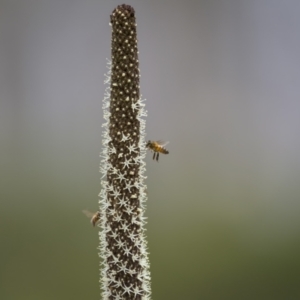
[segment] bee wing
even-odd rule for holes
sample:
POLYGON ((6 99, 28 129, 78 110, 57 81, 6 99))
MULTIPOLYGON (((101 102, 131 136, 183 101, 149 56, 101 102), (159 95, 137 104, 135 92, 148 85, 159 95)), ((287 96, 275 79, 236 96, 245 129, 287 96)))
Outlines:
POLYGON ((160 145, 162 147, 167 146, 165 145, 169 144, 169 141, 159 140, 155 142, 160 145))
POLYGON ((88 218, 92 218, 93 217, 95 213, 93 213, 87 210, 82 210, 82 211, 88 218))

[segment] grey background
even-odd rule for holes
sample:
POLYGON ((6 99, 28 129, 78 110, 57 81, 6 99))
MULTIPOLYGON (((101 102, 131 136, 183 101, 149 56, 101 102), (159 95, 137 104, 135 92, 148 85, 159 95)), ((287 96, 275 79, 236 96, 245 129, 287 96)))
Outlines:
MULTIPOLYGON (((148 191, 147 226, 154 299, 299 299, 300 249, 300 189, 299 185, 300 165, 299 113, 300 39, 300 1, 263 1, 230 0, 188 1, 128 1, 136 10, 141 72, 141 92, 147 100, 147 139, 168 139, 170 154, 161 158, 159 163, 153 162, 150 154, 147 158, 148 191)), ((0 152, 1 177, 0 182, 0 299, 99 299, 98 276, 98 235, 83 215, 81 209, 96 210, 98 206, 99 180, 99 153, 101 148, 102 100, 105 88, 103 84, 106 62, 110 55, 111 29, 108 16, 120 1, 36 0, 0 0, 0 7, 0 152)))

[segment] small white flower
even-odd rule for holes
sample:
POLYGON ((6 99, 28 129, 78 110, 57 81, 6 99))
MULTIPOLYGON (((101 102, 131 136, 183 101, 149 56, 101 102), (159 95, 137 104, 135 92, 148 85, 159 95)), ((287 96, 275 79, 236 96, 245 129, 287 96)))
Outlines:
POLYGON ((112 193, 115 198, 117 198, 122 194, 117 190, 113 190, 112 193))
POLYGON ((116 239, 116 242, 118 243, 116 243, 118 247, 119 248, 123 248, 125 245, 125 243, 119 239, 116 239))
POLYGON ((133 207, 127 206, 125 210, 125 212, 129 215, 131 215, 134 209, 133 207))
POLYGON ((118 205, 119 203, 120 207, 128 205, 127 204, 127 199, 126 201, 124 194, 122 198, 119 198, 118 205))
POLYGON ((139 234, 135 234, 132 232, 131 231, 128 235, 129 238, 134 242, 135 241, 137 236, 139 236, 139 234))
POLYGON ((115 221, 117 222, 121 222, 122 221, 122 217, 121 216, 117 214, 114 218, 115 221))
POLYGON ((124 250, 124 254, 127 256, 129 256, 131 253, 131 251, 126 245, 123 250, 124 250))
POLYGON ((126 232, 129 230, 129 226, 131 226, 124 223, 122 223, 121 229, 125 232, 126 232))
POLYGON ((119 236, 118 235, 116 232, 111 231, 111 232, 110 236, 115 239, 119 236))
POLYGON ((131 194, 131 188, 136 186, 129 183, 126 183, 125 186, 124 190, 128 190, 131 194))
POLYGON ((133 144, 130 144, 128 147, 128 149, 131 155, 132 152, 137 153, 139 152, 135 149, 139 149, 133 144))
POLYGON ((134 163, 131 163, 130 161, 130 159, 125 159, 125 161, 120 163, 124 165, 123 168, 124 170, 125 166, 127 168, 130 168, 128 167, 134 163))
POLYGON ((130 287, 124 286, 123 289, 124 287, 124 291, 122 295, 125 295, 123 294, 128 293, 130 296, 131 292, 131 286, 133 285, 128 286, 130 287))
POLYGON ((106 210, 108 215, 110 215, 114 216, 116 214, 116 210, 114 209, 108 209, 106 210))
POLYGON ((133 111, 135 110, 138 110, 139 109, 139 105, 136 101, 135 103, 133 103, 132 102, 131 107, 133 111))
POLYGON ((143 293, 143 289, 142 291, 139 287, 136 286, 132 291, 133 292, 135 297, 138 295, 143 295, 144 291, 143 293))
POLYGON ((125 175, 120 172, 118 172, 117 177, 117 178, 119 181, 123 181, 126 180, 125 175))
POLYGON ((129 133, 128 135, 125 135, 122 131, 122 137, 121 142, 124 142, 130 139, 129 133))

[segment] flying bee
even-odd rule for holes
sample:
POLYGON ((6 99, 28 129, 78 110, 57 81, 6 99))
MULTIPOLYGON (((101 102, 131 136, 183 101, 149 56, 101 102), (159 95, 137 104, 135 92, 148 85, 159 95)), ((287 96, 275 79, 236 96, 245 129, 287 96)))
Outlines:
POLYGON ((100 220, 100 212, 98 211, 95 213, 93 213, 87 210, 83 210, 82 212, 89 218, 90 218, 90 221, 95 228, 96 223, 100 220))
POLYGON ((146 145, 146 147, 150 150, 154 152, 153 157, 153 161, 155 158, 157 162, 159 158, 159 153, 168 154, 169 154, 169 151, 163 146, 165 146, 170 142, 165 142, 160 140, 156 141, 151 141, 149 140, 146 145))

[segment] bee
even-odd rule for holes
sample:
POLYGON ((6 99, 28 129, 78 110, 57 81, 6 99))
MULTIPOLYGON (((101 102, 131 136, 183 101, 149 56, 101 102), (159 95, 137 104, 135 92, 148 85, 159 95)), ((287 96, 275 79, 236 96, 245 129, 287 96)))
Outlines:
POLYGON ((170 142, 165 142, 160 140, 156 141, 151 141, 149 140, 146 145, 146 147, 150 150, 154 152, 153 156, 153 160, 154 160, 158 161, 159 157, 159 153, 168 154, 169 154, 169 151, 163 147, 169 143, 170 142))
POLYGON ((90 221, 95 228, 96 223, 100 220, 100 212, 98 211, 95 213, 93 213, 87 210, 83 210, 82 212, 89 218, 90 218, 90 221))

